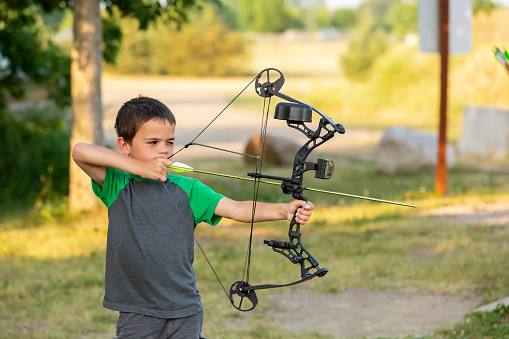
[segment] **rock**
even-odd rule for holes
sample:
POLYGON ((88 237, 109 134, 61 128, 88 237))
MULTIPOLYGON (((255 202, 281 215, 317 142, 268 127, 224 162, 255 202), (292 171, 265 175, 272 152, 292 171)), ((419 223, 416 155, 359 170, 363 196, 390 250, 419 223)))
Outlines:
POLYGON ((462 134, 458 144, 458 151, 460 155, 475 156, 482 158, 501 159, 509 156, 509 110, 500 109, 488 107, 465 107, 463 114, 463 123, 462 134))
MULTIPOLYGON (((278 137, 267 135, 265 139, 265 146, 263 160, 263 164, 284 165, 293 165, 295 155, 300 147, 300 145, 290 140, 278 137)), ((258 155, 260 135, 254 135, 248 141, 245 148, 245 154, 258 155)), ((245 157, 246 162, 251 165, 256 164, 257 159, 249 157, 245 157)))
MULTIPOLYGON (((416 170, 424 168, 431 168, 437 165, 437 151, 438 137, 435 135, 399 126, 395 126, 387 129, 377 146, 375 154, 376 164, 377 170, 386 173, 393 173, 399 171, 403 171, 416 170)), ((449 143, 447 146, 447 166, 452 167, 455 163, 455 155, 452 147, 449 143)))

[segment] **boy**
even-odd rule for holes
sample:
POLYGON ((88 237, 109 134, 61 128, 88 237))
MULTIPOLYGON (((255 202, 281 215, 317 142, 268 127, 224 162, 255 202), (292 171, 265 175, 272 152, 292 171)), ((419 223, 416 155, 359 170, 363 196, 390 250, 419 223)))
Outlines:
MULTIPOLYGON (((194 230, 197 223, 204 222, 215 225, 224 217, 243 222, 250 222, 252 217, 252 201, 237 202, 215 192, 195 179, 168 174, 168 167, 173 162, 167 158, 173 154, 176 119, 167 106, 155 99, 140 96, 125 103, 118 112, 115 125, 120 153, 103 147, 81 143, 76 144, 71 155, 77 164, 91 179, 94 192, 108 208, 109 221, 107 242, 104 307, 120 312, 117 328, 117 338, 200 338, 203 319, 203 312, 199 292, 196 288, 196 277, 192 266, 194 258, 194 230)), ((313 203, 296 200, 287 204, 257 203, 255 222, 274 220, 291 220, 295 212, 297 222, 304 224, 310 219, 313 203)))

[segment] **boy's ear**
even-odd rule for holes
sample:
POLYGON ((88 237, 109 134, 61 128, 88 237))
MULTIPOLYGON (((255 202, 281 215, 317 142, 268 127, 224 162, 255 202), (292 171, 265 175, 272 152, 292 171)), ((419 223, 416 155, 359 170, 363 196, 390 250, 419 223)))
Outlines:
POLYGON ((123 137, 118 137, 117 142, 118 147, 121 152, 126 155, 129 156, 130 152, 129 146, 128 144, 123 137))

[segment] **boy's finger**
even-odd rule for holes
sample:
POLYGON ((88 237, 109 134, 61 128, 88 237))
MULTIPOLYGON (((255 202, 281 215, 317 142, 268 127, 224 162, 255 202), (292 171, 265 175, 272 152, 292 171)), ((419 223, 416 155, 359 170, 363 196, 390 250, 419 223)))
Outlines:
POLYGON ((167 167, 171 165, 172 165, 172 160, 168 159, 165 159, 163 162, 163 164, 167 167))

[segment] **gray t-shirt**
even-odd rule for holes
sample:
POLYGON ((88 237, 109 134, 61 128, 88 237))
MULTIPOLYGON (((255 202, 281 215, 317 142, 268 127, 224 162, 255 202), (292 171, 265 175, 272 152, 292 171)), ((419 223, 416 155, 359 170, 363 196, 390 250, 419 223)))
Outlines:
POLYGON ((193 269, 194 253, 194 230, 197 224, 201 222, 217 225, 221 218, 213 213, 222 196, 195 179, 169 174, 166 183, 146 179, 107 167, 104 187, 92 181, 93 192, 108 206, 109 223, 107 240, 104 307, 117 311, 137 313, 162 318, 177 318, 190 316, 202 310, 200 295, 196 287, 196 276, 193 269))

